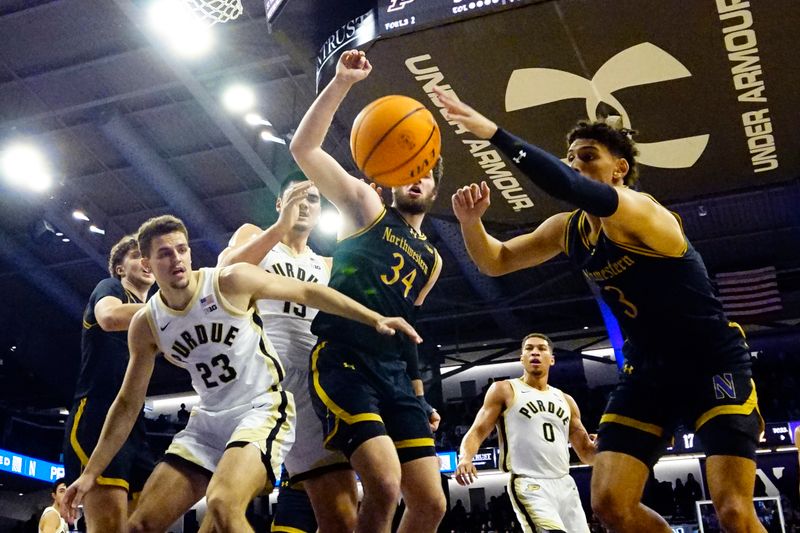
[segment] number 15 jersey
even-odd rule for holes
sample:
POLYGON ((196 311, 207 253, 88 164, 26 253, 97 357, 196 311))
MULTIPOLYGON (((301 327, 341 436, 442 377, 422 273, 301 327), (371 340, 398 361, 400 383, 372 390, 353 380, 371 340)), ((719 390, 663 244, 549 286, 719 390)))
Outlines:
POLYGON ((187 370, 191 376, 192 385, 200 398, 200 407, 208 411, 219 411, 248 403, 265 393, 279 390, 284 371, 276 352, 263 330, 260 318, 254 307, 245 311, 234 308, 219 290, 219 276, 221 269, 203 268, 197 271, 198 281, 196 292, 184 310, 173 310, 163 302, 160 290, 147 302, 147 318, 159 348, 167 360, 187 370))

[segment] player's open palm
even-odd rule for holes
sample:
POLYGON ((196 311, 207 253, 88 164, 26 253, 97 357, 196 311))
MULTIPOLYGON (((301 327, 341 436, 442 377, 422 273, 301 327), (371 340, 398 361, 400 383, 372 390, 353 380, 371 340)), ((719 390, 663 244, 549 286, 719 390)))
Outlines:
POLYGON ((457 122, 481 139, 490 139, 498 129, 497 125, 492 121, 466 104, 458 100, 452 92, 448 94, 439 87, 434 86, 433 91, 437 95, 440 102, 444 107, 447 120, 457 122))
POLYGON ((82 475, 68 487, 65 493, 59 510, 63 518, 71 523, 78 519, 79 515, 79 507, 85 495, 94 487, 96 480, 90 476, 82 475))
POLYGON ((418 344, 422 342, 422 339, 413 327, 404 319, 400 317, 381 317, 375 325, 375 329, 380 333, 384 335, 395 335, 396 332, 404 333, 409 339, 418 344))
POLYGON ((481 218, 488 208, 490 204, 490 190, 488 184, 484 181, 479 185, 475 183, 460 188, 452 195, 452 203, 453 211, 460 223, 467 224, 477 222, 481 218))
POLYGON ((366 78, 370 73, 372 68, 363 51, 351 50, 343 53, 340 58, 336 70, 336 78, 349 83, 356 83, 366 78))

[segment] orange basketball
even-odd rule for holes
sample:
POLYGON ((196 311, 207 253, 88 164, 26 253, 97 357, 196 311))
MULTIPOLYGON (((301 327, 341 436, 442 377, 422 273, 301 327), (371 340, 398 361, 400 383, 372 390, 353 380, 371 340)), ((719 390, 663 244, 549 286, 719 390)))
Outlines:
POLYGON ((367 105, 355 118, 351 133, 350 144, 353 157, 358 168, 370 179, 383 186, 392 187, 416 182, 434 167, 440 155, 441 147, 441 134, 437 123, 430 111, 419 102, 409 97, 398 95, 390 95, 378 99, 367 105))

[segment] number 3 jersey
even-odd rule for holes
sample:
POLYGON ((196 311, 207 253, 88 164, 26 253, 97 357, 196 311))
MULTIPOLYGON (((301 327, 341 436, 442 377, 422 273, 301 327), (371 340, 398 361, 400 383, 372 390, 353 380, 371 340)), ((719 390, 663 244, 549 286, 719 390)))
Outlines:
MULTIPOLYGON (((310 354, 317 338, 310 332, 311 323, 317 314, 317 310, 298 303, 276 300, 258 300, 256 304, 267 334, 273 345, 287 367, 297 368, 307 372, 310 354)), ((271 273, 296 279, 300 281, 318 283, 327 285, 330 278, 330 272, 324 259, 307 247, 303 253, 298 254, 286 245, 279 242, 273 249, 269 251, 259 266, 271 273)))
POLYGON ((721 302, 717 299, 702 258, 687 240, 684 252, 677 256, 665 256, 644 248, 612 241, 602 230, 595 245, 589 241, 590 228, 586 213, 580 210, 573 212, 566 225, 564 248, 571 262, 581 268, 587 280, 596 284, 603 299, 619 322, 626 339, 624 354, 636 371, 661 372, 665 370, 686 371, 686 364, 706 371, 749 362, 749 355, 740 328, 725 317, 721 302))
MULTIPOLYGON (((394 208, 385 208, 371 225, 339 242, 334 254, 332 272, 329 286, 385 316, 400 316, 413 323, 414 304, 420 294, 427 286, 439 260, 439 254, 423 234, 411 227, 394 208)), ((336 340, 364 349, 375 357, 365 363, 398 361, 397 354, 406 352, 411 342, 402 334, 391 336, 382 335, 369 326, 326 313, 320 312, 312 324, 312 331, 322 340, 336 340)))
POLYGON ((571 411, 562 391, 552 386, 543 391, 530 386, 518 378, 508 380, 514 395, 511 402, 498 419, 497 426, 501 451, 500 466, 502 470, 513 474, 538 478, 560 478, 569 473, 569 459, 568 442, 571 411))
POLYGON ((198 280, 196 292, 185 309, 180 311, 169 308, 163 301, 159 290, 146 304, 148 322, 160 349, 167 360, 190 372, 192 385, 200 398, 200 407, 209 411, 217 411, 245 404, 267 392, 279 390, 284 371, 275 350, 263 330, 260 318, 254 307, 245 311, 234 308, 219 291, 219 274, 221 269, 202 268, 197 271, 198 280))

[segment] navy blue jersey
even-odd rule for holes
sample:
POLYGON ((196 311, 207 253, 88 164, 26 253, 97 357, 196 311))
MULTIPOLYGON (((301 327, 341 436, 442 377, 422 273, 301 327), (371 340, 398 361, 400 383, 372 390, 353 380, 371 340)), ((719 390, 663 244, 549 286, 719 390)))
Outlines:
POLYGON ((106 296, 117 298, 124 304, 135 303, 142 303, 134 294, 124 288, 120 280, 115 278, 106 278, 97 285, 92 293, 83 315, 83 327, 81 343, 82 358, 80 371, 75 391, 75 401, 89 396, 95 399, 113 401, 121 386, 127 366, 129 355, 126 331, 105 332, 98 323, 94 313, 95 305, 106 296))
POLYGON ((749 355, 740 327, 726 318, 700 255, 686 239, 684 252, 677 256, 666 256, 648 249, 612 241, 602 230, 595 245, 589 242, 590 226, 585 211, 577 210, 571 215, 566 226, 564 247, 571 262, 581 268, 586 278, 599 286, 602 297, 617 319, 626 338, 624 352, 627 360, 642 370, 660 370, 687 362, 707 370, 714 370, 749 361, 749 355))
MULTIPOLYGON (((439 254, 423 234, 411 227, 394 208, 386 208, 370 226, 339 242, 333 257, 333 264, 329 286, 385 316, 400 316, 411 322, 414 314, 414 304, 422 291, 427 286, 439 260, 439 254)), ((398 354, 406 353, 411 342, 403 335, 388 336, 382 335, 369 326, 320 311, 312 325, 312 332, 322 340, 336 340, 362 348, 385 362, 398 360, 398 354)))

